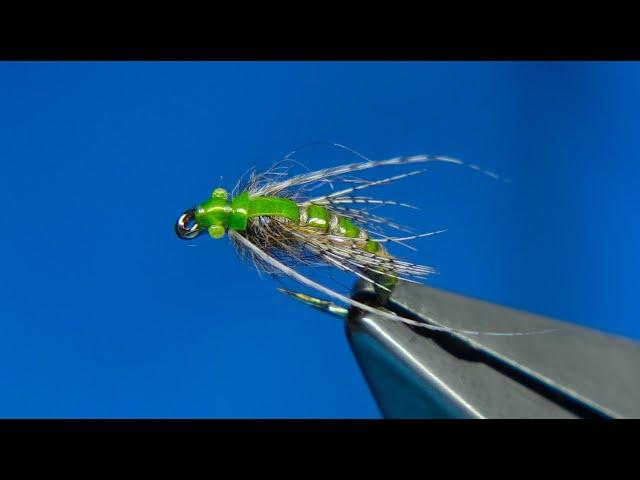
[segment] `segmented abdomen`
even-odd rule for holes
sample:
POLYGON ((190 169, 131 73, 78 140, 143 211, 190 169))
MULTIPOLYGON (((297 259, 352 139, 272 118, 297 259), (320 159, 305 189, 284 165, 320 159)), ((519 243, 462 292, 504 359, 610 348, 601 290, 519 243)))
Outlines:
POLYGON ((309 205, 307 206, 299 206, 299 225, 315 228, 321 230, 337 237, 357 238, 362 241, 363 249, 374 254, 380 250, 380 243, 370 240, 367 234, 364 230, 360 229, 349 219, 343 216, 334 213, 321 206, 315 205, 309 205))

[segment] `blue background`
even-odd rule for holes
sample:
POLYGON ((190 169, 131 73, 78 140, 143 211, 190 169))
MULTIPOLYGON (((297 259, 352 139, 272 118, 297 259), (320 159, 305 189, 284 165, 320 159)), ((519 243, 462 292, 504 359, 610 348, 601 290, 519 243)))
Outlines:
MULTIPOLYGON (((637 296, 640 123, 640 67, 638 63, 519 62, 473 63, 305 63, 22 63, 0 63, 0 203, 2 210, 0 289, 0 417, 297 417, 380 417, 347 343, 341 322, 290 300, 274 291, 275 284, 238 259, 227 240, 198 239, 194 248, 174 237, 173 224, 178 214, 207 197, 218 182, 230 189, 249 166, 266 167, 299 145, 315 141, 342 142, 375 159, 407 154, 442 153, 476 163, 510 178, 510 185, 453 165, 430 166, 426 174, 381 189, 376 195, 421 205, 421 212, 397 211, 397 217, 424 230, 449 228, 445 235, 417 241, 421 252, 392 251, 434 266, 441 272, 428 281, 431 285, 637 339, 640 335, 637 296)), ((354 160, 351 156, 325 146, 308 149, 298 158, 314 169, 354 160)))

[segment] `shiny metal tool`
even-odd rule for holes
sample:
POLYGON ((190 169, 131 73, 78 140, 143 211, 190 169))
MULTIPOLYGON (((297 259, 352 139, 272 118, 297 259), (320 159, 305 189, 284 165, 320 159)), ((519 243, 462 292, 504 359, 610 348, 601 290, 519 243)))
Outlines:
MULTIPOLYGON (((383 416, 391 418, 640 418, 640 343, 567 323, 419 285, 400 282, 385 305, 386 309, 408 318, 458 330, 495 331, 533 331, 556 329, 551 333, 522 336, 492 336, 432 331, 407 325, 353 309, 349 312, 346 329, 349 342, 383 416)), ((353 298, 365 303, 374 293, 369 283, 363 281, 354 288, 353 298)))

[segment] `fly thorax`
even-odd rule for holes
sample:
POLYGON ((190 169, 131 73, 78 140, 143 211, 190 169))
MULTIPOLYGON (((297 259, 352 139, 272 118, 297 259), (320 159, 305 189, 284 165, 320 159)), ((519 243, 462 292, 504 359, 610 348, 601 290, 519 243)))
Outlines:
POLYGON ((242 230, 246 229, 249 213, 249 195, 247 191, 235 197, 229 203, 227 191, 221 188, 216 188, 213 192, 211 198, 199 205, 195 207, 195 220, 200 227, 207 230, 212 238, 222 238, 228 229, 237 230, 242 230))
POLYGON ((200 204, 195 207, 195 220, 202 230, 207 230, 212 238, 221 238, 228 227, 231 208, 227 201, 227 191, 221 188, 216 188, 213 192, 211 198, 200 204))

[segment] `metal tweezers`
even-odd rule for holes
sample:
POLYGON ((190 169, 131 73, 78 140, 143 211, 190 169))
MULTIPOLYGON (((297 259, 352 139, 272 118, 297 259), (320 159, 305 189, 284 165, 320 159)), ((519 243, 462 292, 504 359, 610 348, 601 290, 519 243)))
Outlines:
MULTIPOLYGON (((385 309, 407 318, 457 330, 492 331, 535 331, 554 329, 551 333, 522 336, 493 336, 435 331, 410 326, 352 308, 349 312, 346 328, 349 342, 372 393, 384 417, 393 418, 640 418, 640 343, 567 323, 419 285, 400 282, 384 305, 385 309)), ((364 303, 375 294, 369 282, 360 281, 351 296, 364 303)))

